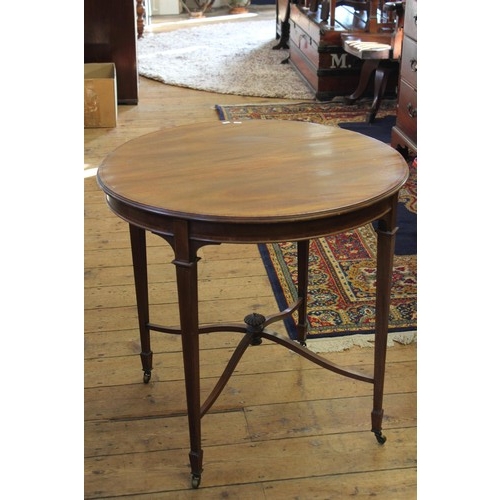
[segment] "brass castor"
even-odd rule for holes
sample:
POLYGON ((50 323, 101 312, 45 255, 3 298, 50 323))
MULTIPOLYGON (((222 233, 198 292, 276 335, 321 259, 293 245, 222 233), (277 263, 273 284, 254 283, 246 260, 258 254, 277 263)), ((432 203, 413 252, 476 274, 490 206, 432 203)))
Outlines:
POLYGON ((201 481, 201 475, 196 474, 192 474, 191 479, 192 488, 196 490, 199 486, 201 481))
POLYGON ((383 435, 381 431, 374 431, 374 433, 378 443, 380 444, 384 444, 385 443, 387 439, 386 436, 383 435))

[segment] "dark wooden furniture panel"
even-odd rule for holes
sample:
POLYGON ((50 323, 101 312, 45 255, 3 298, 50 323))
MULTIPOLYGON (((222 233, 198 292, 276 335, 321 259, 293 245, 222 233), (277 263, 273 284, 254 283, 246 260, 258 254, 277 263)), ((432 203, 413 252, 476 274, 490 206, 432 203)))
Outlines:
POLYGON ((400 70, 398 100, 396 124, 392 131, 391 145, 405 156, 416 155, 417 151, 417 0, 407 0, 405 10, 404 34, 400 70))
POLYGON ((405 8, 405 32, 408 37, 417 40, 417 0, 407 0, 405 8))
POLYGON ((118 104, 138 104, 138 85, 137 52, 136 42, 137 38, 137 0, 85 0, 84 9, 84 63, 109 62, 115 62, 117 83, 117 98, 118 104))
POLYGON ((416 89, 417 87, 417 73, 415 69, 416 68, 417 54, 417 43, 416 39, 412 39, 407 36, 405 39, 404 54, 401 61, 401 75, 404 75, 404 79, 412 86, 416 89))
POLYGON ((397 127, 400 128, 407 137, 414 142, 414 147, 412 149, 416 150, 417 126, 417 119, 416 115, 417 105, 417 90, 402 79, 400 85, 399 92, 397 116, 397 127))

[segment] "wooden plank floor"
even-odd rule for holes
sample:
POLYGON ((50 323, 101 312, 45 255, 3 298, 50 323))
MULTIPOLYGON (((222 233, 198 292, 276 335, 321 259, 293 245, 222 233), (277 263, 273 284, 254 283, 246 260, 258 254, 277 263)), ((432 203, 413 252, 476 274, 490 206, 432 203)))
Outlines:
MULTIPOLYGON (((416 345, 397 345, 388 349, 384 427, 388 441, 380 447, 370 431, 371 386, 327 372, 280 346, 266 342, 248 350, 219 400, 203 420, 204 471, 200 490, 191 490, 181 353, 179 337, 153 333, 154 368, 150 384, 143 385, 127 225, 109 211, 95 181, 95 169, 105 156, 123 142, 148 132, 195 122, 217 120, 214 104, 267 103, 266 99, 214 94, 167 86, 141 77, 138 106, 119 106, 118 126, 114 129, 85 129, 85 498, 180 499, 236 498, 241 499, 341 499, 349 497, 407 500, 416 498, 416 345)), ((203 248, 200 255, 201 322, 239 321, 252 310, 268 314, 276 311, 274 297, 255 245, 223 245, 203 248)), ((173 324, 177 319, 172 251, 161 239, 148 235, 151 289, 152 321, 173 324)), ((207 394, 217 379, 239 338, 237 334, 215 333, 201 338, 202 396, 207 394)), ((359 348, 326 356, 343 365, 371 372, 373 350, 359 348)), ((282 324, 275 329, 284 333, 282 324)))

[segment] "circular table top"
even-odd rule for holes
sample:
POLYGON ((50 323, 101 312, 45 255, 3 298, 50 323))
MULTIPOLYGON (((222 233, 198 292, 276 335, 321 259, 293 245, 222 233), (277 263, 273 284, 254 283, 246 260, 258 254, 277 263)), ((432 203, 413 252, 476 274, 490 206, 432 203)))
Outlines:
POLYGON ((98 170, 98 183, 106 194, 133 207, 157 214, 195 220, 221 222, 288 222, 334 216, 366 207, 392 195, 400 189, 408 177, 408 167, 402 156, 390 146, 366 136, 336 127, 294 121, 262 120, 249 120, 242 122, 226 122, 202 123, 165 129, 136 138, 120 146, 103 161, 98 170))

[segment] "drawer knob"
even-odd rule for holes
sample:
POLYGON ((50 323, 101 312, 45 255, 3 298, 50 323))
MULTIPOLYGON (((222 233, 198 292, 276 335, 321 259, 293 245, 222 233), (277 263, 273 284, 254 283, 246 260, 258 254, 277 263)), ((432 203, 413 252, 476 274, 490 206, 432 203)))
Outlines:
POLYGON ((410 101, 407 105, 407 109, 408 113, 411 118, 416 118, 417 116, 417 109, 413 107, 412 103, 410 101))
POLYGON ((417 72, 417 60, 415 59, 410 59, 410 67, 413 72, 417 72))

